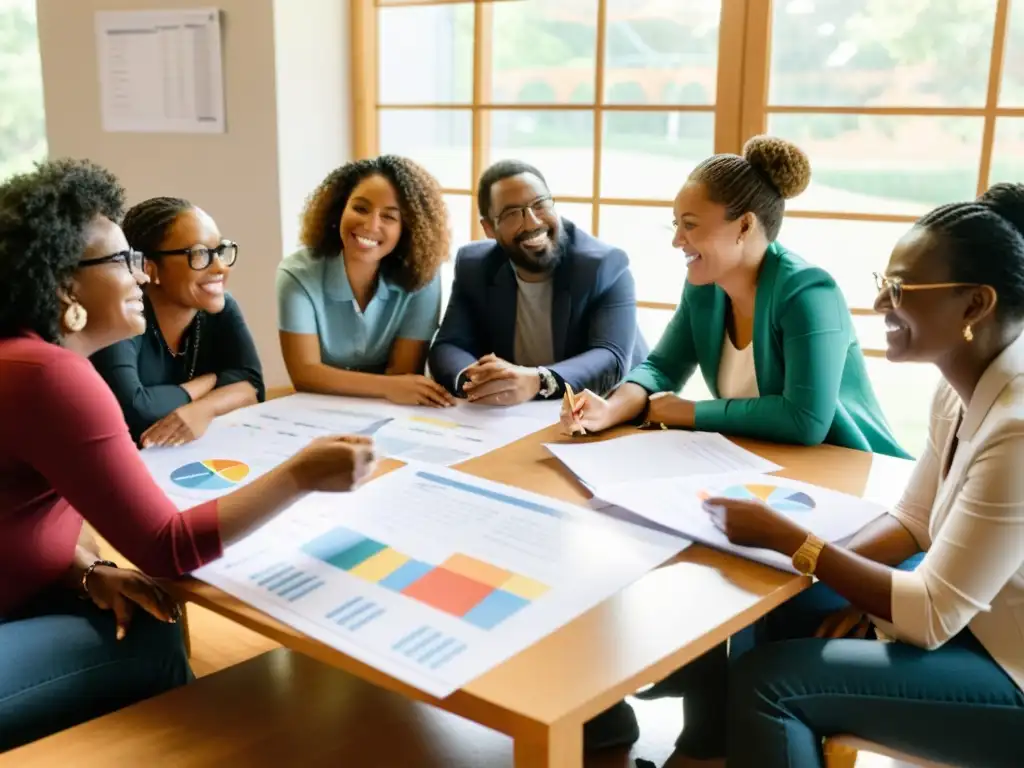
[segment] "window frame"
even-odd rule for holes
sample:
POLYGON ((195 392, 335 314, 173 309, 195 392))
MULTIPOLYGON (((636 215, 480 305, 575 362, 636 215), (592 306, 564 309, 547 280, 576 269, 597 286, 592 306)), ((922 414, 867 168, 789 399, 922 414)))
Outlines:
MULTIPOLYGON (((559 202, 591 204, 592 210, 591 233, 600 237, 601 206, 672 207, 672 200, 621 198, 600 195, 606 113, 624 112, 712 113, 714 117, 714 153, 739 153, 746 138, 766 132, 769 116, 784 114, 873 115, 912 117, 976 117, 984 120, 978 169, 977 194, 989 187, 998 118, 1024 117, 1024 108, 1000 107, 999 98, 1009 23, 1010 0, 997 0, 985 105, 980 107, 818 106, 769 103, 773 0, 721 0, 715 103, 707 105, 605 103, 605 78, 608 0, 597 0, 594 101, 590 103, 493 103, 491 97, 492 10, 495 3, 521 0, 351 0, 352 82, 354 116, 353 153, 358 159, 379 154, 379 115, 386 110, 463 110, 472 113, 472 178, 477 180, 490 161, 491 114, 494 110, 587 111, 593 115, 593 178, 591 195, 556 195, 559 202), (381 8, 466 4, 474 5, 474 23, 472 100, 467 103, 381 104, 378 99, 378 13, 381 8), (737 66, 736 50, 742 52, 737 66)), ((826 210, 802 210, 798 206, 786 212, 788 218, 913 223, 915 215, 826 210)), ((445 194, 470 196, 472 239, 483 238, 473 189, 445 188, 445 194)), ((677 304, 645 300, 638 296, 638 308, 674 312, 677 304)), ((853 316, 874 316, 871 307, 851 306, 853 316)), ((884 350, 865 345, 864 355, 879 358, 886 356, 884 350)))

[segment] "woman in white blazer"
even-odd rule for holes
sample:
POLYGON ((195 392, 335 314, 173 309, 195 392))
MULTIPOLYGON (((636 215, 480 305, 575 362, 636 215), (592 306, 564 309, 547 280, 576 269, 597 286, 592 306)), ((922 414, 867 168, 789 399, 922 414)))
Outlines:
POLYGON ((709 499, 705 510, 734 543, 771 549, 792 557, 795 567, 822 582, 757 625, 753 649, 726 659, 718 648, 673 676, 675 692, 689 698, 687 711, 702 709, 708 714, 680 737, 680 751, 693 757, 727 757, 728 768, 813 768, 823 765, 822 739, 844 732, 928 759, 964 766, 1024 766, 1024 335, 1024 185, 999 184, 973 202, 945 205, 924 216, 895 247, 885 274, 876 276, 880 292, 874 308, 886 316, 888 360, 933 363, 944 377, 932 401, 928 442, 901 500, 891 512, 862 530, 846 548, 824 543, 790 519, 757 502, 709 499), (835 603, 836 593, 849 603, 837 614, 822 614, 821 606, 835 603), (925 554, 915 570, 895 568, 919 551, 925 554))

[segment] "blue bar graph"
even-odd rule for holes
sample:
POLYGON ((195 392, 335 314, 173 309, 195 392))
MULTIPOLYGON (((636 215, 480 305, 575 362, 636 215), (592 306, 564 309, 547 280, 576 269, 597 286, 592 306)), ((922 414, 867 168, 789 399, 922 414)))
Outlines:
POLYGON ((443 634, 427 626, 422 626, 402 638, 392 645, 392 650, 399 652, 415 663, 434 669, 442 667, 465 650, 467 646, 455 638, 443 634))
POLYGON ((357 631, 381 616, 386 612, 384 608, 374 602, 361 597, 354 597, 326 614, 326 618, 330 620, 337 625, 352 631, 357 631))

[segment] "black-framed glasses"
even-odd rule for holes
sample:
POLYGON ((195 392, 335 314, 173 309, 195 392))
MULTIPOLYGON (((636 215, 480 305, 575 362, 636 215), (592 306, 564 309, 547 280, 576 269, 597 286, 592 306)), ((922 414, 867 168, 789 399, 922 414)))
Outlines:
POLYGON ((143 253, 132 249, 129 249, 95 259, 80 261, 78 267, 86 267, 112 263, 124 263, 131 273, 143 272, 145 264, 145 257, 143 253))
POLYGON ((555 205, 552 196, 544 196, 524 206, 509 207, 503 210, 495 220, 496 226, 512 229, 521 227, 525 221, 527 210, 532 211, 535 216, 539 217, 551 211, 555 205))
POLYGON ((901 305, 905 291, 944 289, 973 287, 979 287, 979 284, 951 282, 924 284, 905 284, 902 278, 893 276, 887 276, 875 271, 874 276, 877 289, 880 293, 884 290, 888 290, 893 308, 897 308, 901 305))
POLYGON ((224 266, 231 267, 236 262, 238 254, 238 244, 229 240, 224 240, 219 245, 212 249, 202 245, 197 245, 187 248, 153 251, 147 255, 152 256, 184 255, 188 257, 190 266, 193 270, 200 271, 207 269, 212 263, 214 257, 216 256, 224 266))

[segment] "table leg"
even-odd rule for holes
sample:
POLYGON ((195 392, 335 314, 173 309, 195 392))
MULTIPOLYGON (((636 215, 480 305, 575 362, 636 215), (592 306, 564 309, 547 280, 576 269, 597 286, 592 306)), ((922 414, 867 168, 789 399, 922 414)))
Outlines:
POLYGON ((514 768, 583 768, 583 724, 559 723, 551 726, 538 725, 534 731, 517 735, 514 740, 514 768))

